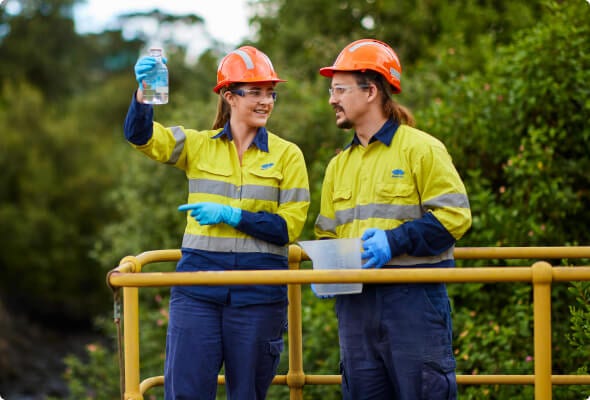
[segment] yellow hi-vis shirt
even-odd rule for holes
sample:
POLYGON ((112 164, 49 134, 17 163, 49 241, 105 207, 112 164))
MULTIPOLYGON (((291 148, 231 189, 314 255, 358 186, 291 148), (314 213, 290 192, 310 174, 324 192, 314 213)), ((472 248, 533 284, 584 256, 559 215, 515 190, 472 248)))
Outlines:
MULTIPOLYGON (((309 204, 309 188, 307 172, 303 154, 297 146, 267 131, 268 152, 251 145, 244 153, 241 165, 234 142, 224 137, 213 138, 223 129, 199 131, 178 126, 167 128, 154 121, 152 136, 145 145, 132 145, 152 159, 172 165, 185 171, 189 186, 188 203, 213 202, 231 206, 255 213, 263 211, 281 216, 286 222, 290 244, 298 238, 305 223, 309 204)), ((187 223, 181 247, 196 250, 251 253, 265 253, 288 256, 288 248, 252 237, 226 224, 201 225, 187 212, 187 223)))
MULTIPOLYGON (((392 230, 407 222, 419 219, 430 212, 457 241, 471 226, 471 214, 465 187, 444 145, 431 135, 406 125, 399 125, 389 145, 375 139, 365 147, 354 143, 334 157, 328 165, 323 183, 320 213, 316 221, 315 232, 317 238, 360 238, 367 228, 392 230)), ((419 257, 404 255, 394 257, 387 265, 399 265, 431 264, 452 259, 453 247, 442 254, 419 257)))

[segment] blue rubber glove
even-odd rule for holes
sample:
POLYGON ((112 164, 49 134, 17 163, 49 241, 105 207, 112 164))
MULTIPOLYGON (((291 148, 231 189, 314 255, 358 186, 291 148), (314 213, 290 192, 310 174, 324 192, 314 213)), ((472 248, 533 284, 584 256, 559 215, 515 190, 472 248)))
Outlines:
POLYGON ((363 248, 362 259, 369 259, 361 268, 380 268, 391 259, 391 250, 385 231, 374 228, 369 228, 364 233, 361 239, 363 240, 363 248))
POLYGON ((185 204, 178 207, 178 211, 186 211, 191 210, 191 216, 194 217, 197 222, 202 225, 210 225, 222 223, 225 223, 233 227, 237 226, 241 220, 242 213, 242 209, 210 202, 200 202, 202 203, 185 204))
POLYGON ((316 286, 313 282, 311 285, 311 289, 314 295, 319 298, 322 299, 329 299, 335 297, 335 295, 321 295, 317 293, 316 286))
MULTIPOLYGON (((140 87, 142 87, 142 81, 150 75, 151 71, 155 66, 157 62, 155 57, 149 56, 143 56, 138 59, 136 63, 134 68, 136 81, 137 81, 140 87)), ((164 57, 162 57, 162 61, 165 65, 167 63, 167 59, 164 57)))

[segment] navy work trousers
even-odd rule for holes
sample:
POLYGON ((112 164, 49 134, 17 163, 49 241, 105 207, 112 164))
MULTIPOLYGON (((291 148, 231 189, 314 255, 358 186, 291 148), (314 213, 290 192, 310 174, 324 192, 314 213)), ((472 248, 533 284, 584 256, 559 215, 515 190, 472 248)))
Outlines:
POLYGON ((454 400, 457 396, 455 369, 456 365, 452 350, 452 330, 449 299, 444 284, 393 284, 389 285, 364 285, 362 294, 337 296, 336 313, 338 317, 342 376, 342 392, 344 400, 454 400))
POLYGON ((217 377, 223 364, 225 369, 227 398, 233 400, 263 400, 276 373, 283 348, 283 334, 287 326, 286 303, 260 304, 239 307, 198 300, 172 288, 170 303, 169 322, 167 335, 164 380, 165 400, 215 400, 217 388, 217 377))

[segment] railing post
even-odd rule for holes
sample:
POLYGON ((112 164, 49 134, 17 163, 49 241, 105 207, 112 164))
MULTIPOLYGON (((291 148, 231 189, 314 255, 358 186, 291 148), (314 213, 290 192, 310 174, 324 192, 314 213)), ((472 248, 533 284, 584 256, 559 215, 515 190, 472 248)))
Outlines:
MULTIPOLYGON (((143 400, 143 396, 140 390, 139 351, 139 314, 138 310, 139 306, 139 289, 135 287, 123 287, 123 312, 124 344, 125 385, 124 400, 143 400)), ((133 272, 137 273, 141 272, 141 264, 137 258, 129 256, 123 259, 120 263, 129 262, 133 264, 133 272)))
POLYGON ((551 327, 551 298, 552 266, 546 262, 536 262, 532 267, 533 296, 534 308, 534 344, 535 400, 552 400, 552 369, 551 338, 552 334, 551 327))
POLYGON ((142 400, 143 396, 140 392, 139 359, 139 332, 138 309, 138 288, 123 287, 124 307, 124 339, 125 369, 125 400, 142 400))
MULTIPOLYGON (((305 381, 305 376, 303 371, 302 340, 302 323, 301 300, 301 284, 288 284, 288 291, 289 302, 288 311, 288 322, 289 368, 286 379, 290 394, 290 400, 303 400, 303 388, 305 381)), ((297 246, 291 245, 289 253, 289 270, 298 269, 300 268, 302 250, 297 246)))

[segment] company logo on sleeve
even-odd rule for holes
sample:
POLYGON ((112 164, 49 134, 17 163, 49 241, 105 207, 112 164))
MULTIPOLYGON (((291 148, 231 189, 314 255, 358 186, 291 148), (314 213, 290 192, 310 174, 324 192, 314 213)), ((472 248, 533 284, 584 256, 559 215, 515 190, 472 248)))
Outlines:
POLYGON ((267 164, 263 164, 261 167, 262 170, 266 170, 272 167, 273 165, 274 167, 274 163, 265 163, 267 164))

